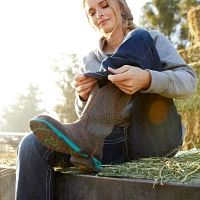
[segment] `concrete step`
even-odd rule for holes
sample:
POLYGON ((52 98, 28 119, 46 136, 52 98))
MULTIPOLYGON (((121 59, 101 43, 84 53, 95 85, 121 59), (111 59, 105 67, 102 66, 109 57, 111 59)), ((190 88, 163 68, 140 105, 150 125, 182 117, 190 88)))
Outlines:
POLYGON ((163 185, 155 184, 155 181, 138 179, 109 177, 102 177, 86 175, 75 175, 77 174, 65 175, 57 172, 56 179, 56 185, 57 189, 56 200, 118 200, 178 200, 200 200, 200 184, 178 183, 168 183, 163 185))
POLYGON ((14 200, 15 190, 15 167, 11 167, 0 165, 0 200, 14 200))
MULTIPOLYGON (((162 185, 155 183, 155 181, 147 180, 135 179, 127 178, 105 177, 100 177, 93 175, 67 174, 56 172, 56 196, 55 200, 123 200, 187 200, 200 200, 200 183, 196 184, 186 183, 169 183, 162 185)), ((0 200, 14 200, 15 184, 15 168, 11 168, 4 166, 0 166, 0 200)))

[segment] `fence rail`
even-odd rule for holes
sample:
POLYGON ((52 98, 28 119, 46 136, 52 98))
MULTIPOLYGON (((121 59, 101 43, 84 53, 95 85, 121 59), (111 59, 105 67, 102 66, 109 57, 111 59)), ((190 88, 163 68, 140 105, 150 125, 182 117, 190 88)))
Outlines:
POLYGON ((27 133, 21 133, 5 132, 0 132, 0 152, 15 152, 19 144, 22 139, 27 133))

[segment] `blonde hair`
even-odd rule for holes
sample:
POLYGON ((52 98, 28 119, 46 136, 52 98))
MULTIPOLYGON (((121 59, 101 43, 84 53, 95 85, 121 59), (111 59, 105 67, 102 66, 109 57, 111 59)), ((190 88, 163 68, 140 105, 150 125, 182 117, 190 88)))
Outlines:
MULTIPOLYGON (((113 10, 117 19, 117 23, 115 28, 113 30, 109 35, 111 35, 114 31, 119 23, 121 23, 123 28, 124 34, 124 35, 131 31, 132 30, 136 29, 138 27, 134 24, 133 20, 133 16, 129 7, 128 8, 128 3, 127 5, 126 0, 106 0, 109 5, 113 10), (120 18, 118 14, 117 16, 117 12, 121 12, 120 18), (115 8, 116 6, 117 10, 113 8, 115 8)), ((87 19, 88 19, 88 23, 94 28, 91 22, 90 21, 88 14, 86 13, 87 19)), ((87 0, 83 0, 83 7, 85 11, 86 11, 85 6, 85 1, 87 0)))

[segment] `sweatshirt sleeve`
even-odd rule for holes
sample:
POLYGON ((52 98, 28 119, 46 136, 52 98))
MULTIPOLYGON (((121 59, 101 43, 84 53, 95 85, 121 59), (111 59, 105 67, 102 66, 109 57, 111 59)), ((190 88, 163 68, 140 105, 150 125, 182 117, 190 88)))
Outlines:
POLYGON ((197 77, 195 72, 192 67, 191 67, 185 63, 185 62, 182 58, 169 40, 161 33, 157 31, 149 31, 150 35, 151 35, 155 42, 155 44, 163 66, 164 67, 164 71, 160 72, 151 70, 147 70, 150 72, 151 76, 151 83, 150 87, 146 90, 142 90, 141 92, 146 93, 157 93, 163 96, 171 98, 180 99, 184 99, 188 97, 193 94, 196 88, 197 81, 197 77))
POLYGON ((75 105, 75 110, 78 117, 80 117, 83 110, 86 104, 86 101, 82 101, 76 91, 75 105))

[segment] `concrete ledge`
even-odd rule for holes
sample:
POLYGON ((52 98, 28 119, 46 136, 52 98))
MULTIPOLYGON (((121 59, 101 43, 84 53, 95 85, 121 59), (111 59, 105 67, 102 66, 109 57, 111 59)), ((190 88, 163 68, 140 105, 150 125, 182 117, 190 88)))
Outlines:
MULTIPOLYGON (((91 175, 69 174, 63 174, 59 172, 56 172, 56 177, 55 181, 56 189, 56 196, 55 200, 96 200, 161 200, 200 200, 200 183, 196 184, 182 183, 168 183, 163 185, 157 184, 153 181, 149 180, 122 178, 100 177, 91 175)), ((5 167, 0 166, 0 200, 14 200, 15 186, 15 168, 11 168, 5 167)))
POLYGON ((154 181, 146 180, 135 179, 119 178, 115 178, 101 177, 85 175, 65 175, 57 172, 56 179, 56 183, 57 189, 56 200, 92 200, 154 200, 200 200, 200 184, 193 184, 183 183, 185 184, 177 183, 168 183, 164 185, 160 185, 158 184, 154 185, 154 181))
POLYGON ((0 168, 0 200, 14 200, 15 192, 15 167, 9 167, 1 165, 0 168))

